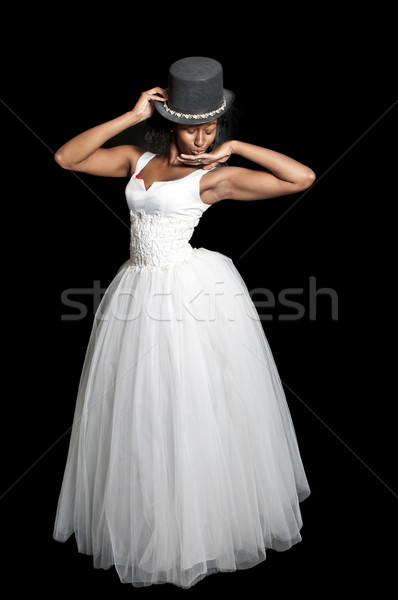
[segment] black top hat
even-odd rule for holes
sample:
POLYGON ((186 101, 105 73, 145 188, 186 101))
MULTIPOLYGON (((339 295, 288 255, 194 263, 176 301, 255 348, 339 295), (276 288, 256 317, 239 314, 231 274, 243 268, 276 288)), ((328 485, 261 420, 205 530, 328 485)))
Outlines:
POLYGON ((187 57, 174 62, 169 69, 167 94, 168 92, 168 101, 155 101, 156 108, 161 115, 170 121, 183 124, 202 124, 218 118, 226 112, 232 104, 234 99, 234 92, 223 88, 223 73, 221 64, 214 59, 202 57, 187 57))

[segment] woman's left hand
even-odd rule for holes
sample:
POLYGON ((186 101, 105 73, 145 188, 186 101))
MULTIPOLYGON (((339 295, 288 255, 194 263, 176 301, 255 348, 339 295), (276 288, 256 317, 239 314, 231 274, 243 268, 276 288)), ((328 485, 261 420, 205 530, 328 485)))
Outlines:
POLYGON ((233 152, 232 146, 232 142, 226 142, 213 151, 209 153, 205 153, 198 155, 192 155, 182 154, 177 157, 180 162, 186 165, 193 165, 191 166, 202 165, 204 170, 208 170, 218 165, 227 161, 233 152))

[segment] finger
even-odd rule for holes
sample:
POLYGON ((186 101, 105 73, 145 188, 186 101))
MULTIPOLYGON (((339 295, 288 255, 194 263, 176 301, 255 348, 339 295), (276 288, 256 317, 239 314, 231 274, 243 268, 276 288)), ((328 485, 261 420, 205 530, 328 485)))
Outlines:
POLYGON ((208 157, 207 158, 202 155, 201 154, 199 158, 197 155, 188 155, 182 156, 182 155, 178 158, 183 162, 184 162, 188 164, 208 164, 206 163, 211 162, 215 159, 208 157))
POLYGON ((162 102, 166 102, 167 100, 167 98, 159 96, 160 95, 149 95, 148 98, 148 100, 158 101, 162 102))
POLYGON ((199 161, 206 162, 204 161, 215 160, 210 157, 206 157, 204 154, 196 155, 188 155, 180 154, 179 157, 180 159, 188 161, 195 161, 195 162, 199 161))
POLYGON ((193 155, 189 155, 181 153, 180 156, 183 157, 190 159, 199 159, 197 158, 204 159, 213 159, 214 157, 209 154, 205 153, 197 154, 193 155))
POLYGON ((207 155, 204 154, 200 155, 200 159, 203 163, 210 164, 215 164, 213 165, 223 162, 225 162, 230 156, 231 155, 214 156, 210 154, 207 155))
POLYGON ((230 155, 229 154, 218 156, 211 153, 203 153, 199 155, 191 155, 181 154, 180 156, 185 158, 189 160, 194 159, 199 159, 204 162, 207 161, 215 162, 224 161, 228 159, 230 155))
POLYGON ((163 89, 159 87, 155 87, 150 90, 149 91, 150 94, 158 99, 163 99, 167 100, 168 98, 167 92, 163 89))
POLYGON ((177 159, 181 162, 183 162, 187 164, 197 163, 200 164, 202 163, 201 159, 199 159, 196 157, 187 158, 183 158, 179 156, 177 156, 177 159))
POLYGON ((201 161, 197 160, 187 160, 177 157, 178 160, 183 164, 191 166, 202 165, 203 167, 203 163, 201 161))
POLYGON ((167 91, 162 88, 158 86, 156 86, 150 91, 154 91, 162 94, 167 95, 167 91))

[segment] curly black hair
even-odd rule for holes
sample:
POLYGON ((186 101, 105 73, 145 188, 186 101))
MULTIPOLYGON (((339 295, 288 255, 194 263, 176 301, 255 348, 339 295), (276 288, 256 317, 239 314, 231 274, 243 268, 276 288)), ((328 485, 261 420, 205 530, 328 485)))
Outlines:
MULTIPOLYGON (((172 135, 171 131, 173 123, 164 118, 156 110, 152 117, 145 122, 143 145, 146 150, 158 154, 167 154, 170 148, 172 140, 172 135)), ((237 119, 238 115, 235 107, 231 107, 227 112, 217 119, 217 130, 215 139, 208 149, 208 152, 210 152, 225 142, 235 137, 237 129, 237 119)))

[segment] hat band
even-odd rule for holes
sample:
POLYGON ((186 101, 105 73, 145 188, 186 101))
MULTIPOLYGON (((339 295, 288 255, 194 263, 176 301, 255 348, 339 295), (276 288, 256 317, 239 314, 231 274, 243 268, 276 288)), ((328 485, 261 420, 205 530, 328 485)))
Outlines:
POLYGON ((182 113, 173 110, 169 108, 166 101, 162 103, 164 108, 170 115, 175 116, 179 118, 192 119, 200 119, 212 117, 224 110, 226 106, 226 100, 224 100, 221 106, 217 109, 210 112, 199 114, 182 113))

